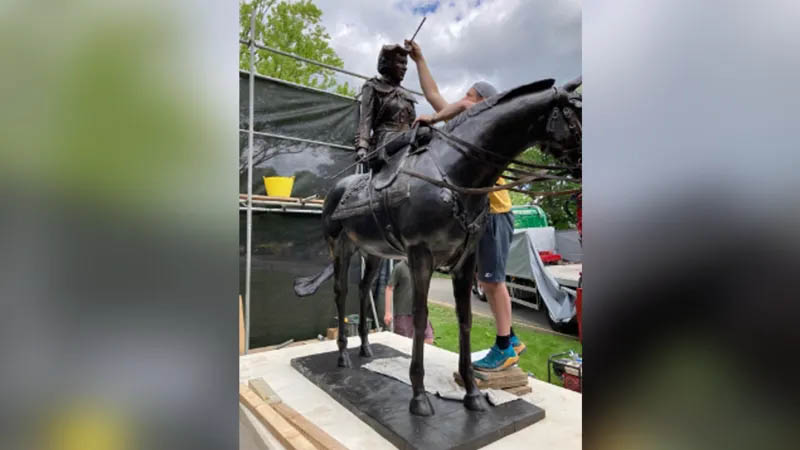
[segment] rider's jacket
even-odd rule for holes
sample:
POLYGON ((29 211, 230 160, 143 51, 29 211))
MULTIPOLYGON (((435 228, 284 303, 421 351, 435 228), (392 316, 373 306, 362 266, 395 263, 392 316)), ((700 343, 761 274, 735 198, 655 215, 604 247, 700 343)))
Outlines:
POLYGON ((415 108, 416 101, 408 91, 401 87, 391 85, 381 77, 374 77, 364 83, 361 93, 360 119, 356 137, 356 147, 361 147, 369 149, 374 149, 376 145, 380 145, 400 132, 410 129, 416 117, 415 108))

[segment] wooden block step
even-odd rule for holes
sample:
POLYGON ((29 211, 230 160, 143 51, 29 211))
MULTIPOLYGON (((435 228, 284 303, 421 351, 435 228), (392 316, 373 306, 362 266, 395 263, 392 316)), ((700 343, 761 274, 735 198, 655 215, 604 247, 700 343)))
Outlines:
POLYGON ((515 395, 520 396, 527 394, 532 392, 532 388, 530 386, 526 385, 525 386, 521 386, 512 388, 508 388, 504 389, 506 391, 515 395))
POLYGON ((517 366, 513 366, 505 370, 493 372, 488 371, 474 370, 474 374, 476 379, 487 380, 487 381, 499 379, 512 376, 516 376, 525 375, 525 373, 522 369, 517 366))
MULTIPOLYGON (((518 367, 515 367, 504 371, 496 372, 483 372, 475 371, 476 383, 479 389, 493 388, 502 389, 526 386, 528 382, 528 375, 518 367)), ((463 382, 458 372, 454 372, 454 378, 457 383, 463 386, 463 382)))

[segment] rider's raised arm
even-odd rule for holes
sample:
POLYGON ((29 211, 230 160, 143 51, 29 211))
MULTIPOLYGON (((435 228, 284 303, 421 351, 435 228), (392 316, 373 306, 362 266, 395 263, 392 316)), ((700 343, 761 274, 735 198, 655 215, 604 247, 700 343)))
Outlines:
POLYGON ((426 99, 429 102, 437 113, 448 106, 448 102, 443 98, 439 92, 438 87, 422 54, 421 49, 417 43, 405 40, 406 47, 411 49, 409 55, 416 62, 420 84, 426 99))

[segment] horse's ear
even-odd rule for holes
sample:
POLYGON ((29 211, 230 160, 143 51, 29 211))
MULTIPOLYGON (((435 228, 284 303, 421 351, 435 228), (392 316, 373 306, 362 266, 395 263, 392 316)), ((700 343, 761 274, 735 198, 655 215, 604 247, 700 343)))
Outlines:
POLYGON ((555 79, 544 79, 535 82, 520 86, 494 96, 486 100, 490 107, 502 102, 508 101, 514 98, 549 89, 555 85, 555 79))
POLYGON ((570 93, 575 91, 578 87, 582 85, 582 75, 564 84, 562 87, 565 91, 570 92, 570 93))

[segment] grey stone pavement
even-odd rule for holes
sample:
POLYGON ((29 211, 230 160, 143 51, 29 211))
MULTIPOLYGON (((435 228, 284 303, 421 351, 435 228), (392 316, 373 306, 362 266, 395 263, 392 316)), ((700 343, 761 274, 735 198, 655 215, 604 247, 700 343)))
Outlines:
MULTIPOLYGON (((518 304, 512 303, 512 320, 514 324, 519 324, 528 326, 544 332, 555 334, 561 334, 553 330, 550 326, 543 307, 538 311, 531 308, 518 304)), ((431 302, 455 307, 451 281, 449 279, 433 278, 430 285, 428 298, 430 303, 431 302)), ((479 315, 491 318, 492 314, 488 302, 480 301, 474 294, 472 297, 472 311, 474 315, 479 315)))

